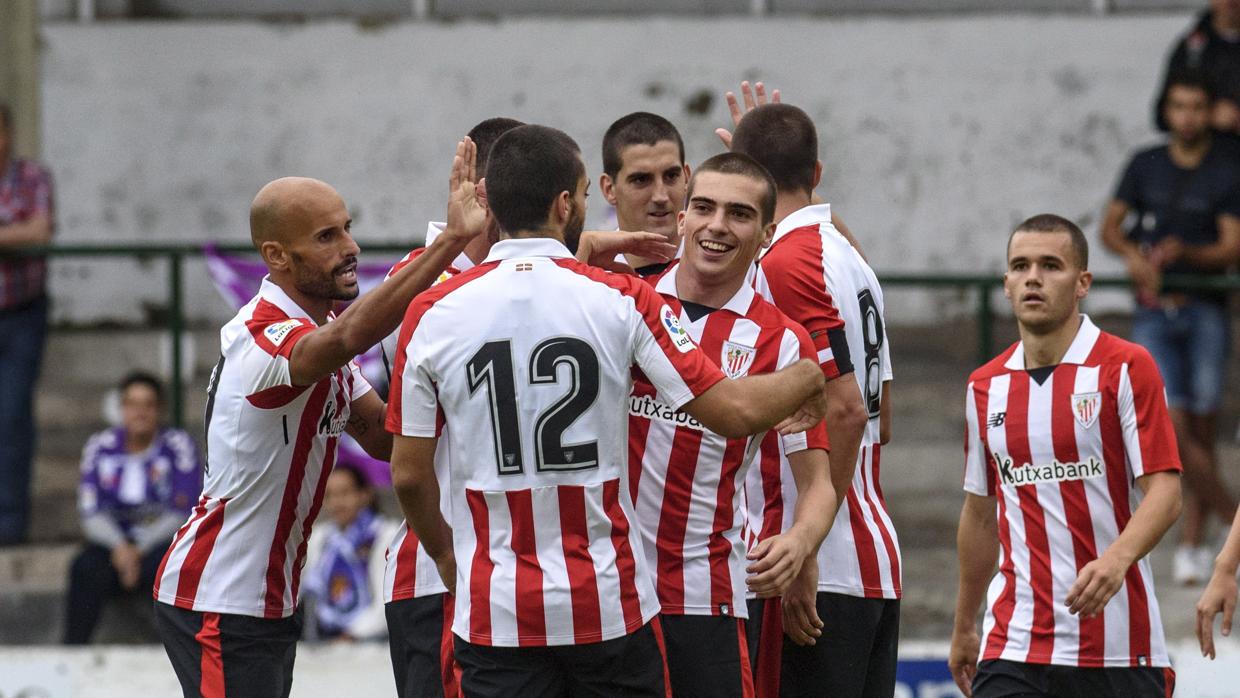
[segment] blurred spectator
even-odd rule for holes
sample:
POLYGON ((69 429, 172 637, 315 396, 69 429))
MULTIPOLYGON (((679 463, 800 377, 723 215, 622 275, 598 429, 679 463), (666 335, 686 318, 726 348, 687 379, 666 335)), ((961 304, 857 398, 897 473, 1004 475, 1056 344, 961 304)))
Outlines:
MULTIPOLYGON (((33 396, 45 339, 48 306, 45 294, 46 261, 41 257, 0 257, 0 546, 18 544, 27 539, 29 516, 29 494, 34 443, 33 396)), ((53 227, 53 198, 51 177, 47 170, 35 161, 12 158, 12 111, 0 101, 0 249, 45 244, 50 240, 53 227)))
POLYGON ((1178 288, 1162 283, 1164 271, 1192 275, 1202 279, 1221 274, 1240 259, 1240 155, 1232 143, 1214 138, 1210 129, 1211 102, 1207 84, 1198 77, 1183 75, 1171 77, 1163 101, 1170 142, 1137 153, 1128 165, 1103 221, 1103 242, 1125 260, 1139 302, 1133 317, 1132 339, 1148 348, 1163 375, 1187 484, 1180 547, 1175 555, 1174 576, 1178 583, 1189 584, 1203 582, 1210 574, 1212 555, 1202 544, 1208 514, 1230 523, 1236 505, 1217 474, 1216 433, 1230 339, 1226 293, 1178 288))
POLYGON ((1161 131, 1169 130, 1164 103, 1168 93, 1169 82, 1176 76, 1189 72, 1200 74, 1215 97, 1210 114, 1210 123, 1221 132, 1235 134, 1240 133, 1240 0, 1211 0, 1209 9, 1202 12, 1192 30, 1175 45, 1164 74, 1164 79, 1155 104, 1155 122, 1161 131))
POLYGON ((163 390, 159 380, 145 373, 132 373, 119 386, 121 425, 92 435, 84 449, 78 502, 87 543, 71 564, 64 640, 66 644, 88 644, 106 602, 112 597, 131 592, 148 595, 165 551, 202 489, 202 463, 191 437, 183 430, 161 426, 163 390))
POLYGON ((307 559, 306 592, 313 602, 313 622, 318 638, 346 640, 385 638, 387 630, 382 589, 384 581, 386 545, 394 536, 399 523, 376 512, 374 491, 361 470, 349 464, 340 463, 336 466, 328 480, 323 501, 327 519, 316 526, 310 540, 307 559))

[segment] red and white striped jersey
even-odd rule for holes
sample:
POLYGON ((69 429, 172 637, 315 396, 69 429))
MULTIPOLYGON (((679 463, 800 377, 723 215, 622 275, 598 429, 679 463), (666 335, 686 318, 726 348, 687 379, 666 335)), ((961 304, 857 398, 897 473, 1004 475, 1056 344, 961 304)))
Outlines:
POLYGON ((1123 585, 1098 617, 1086 619, 1070 614, 1064 600, 1080 569, 1105 551, 1125 528, 1141 496, 1134 480, 1149 473, 1181 470, 1174 431, 1169 419, 1162 380, 1146 349, 1101 331, 1084 315, 1081 327, 1060 364, 1048 370, 1025 371, 1023 344, 1017 343, 971 375, 966 396, 966 462, 963 489, 977 495, 998 497, 999 568, 989 587, 982 658, 1087 667, 1168 667, 1169 662, 1148 558, 1130 567, 1123 585))
MULTIPOLYGON (((387 549, 383 589, 384 603, 439 594, 447 592, 433 560, 428 556, 407 524, 402 521, 387 549)), ((463 251, 432 285, 441 283, 461 272, 471 269, 475 265, 463 251)), ((442 442, 435 455, 435 471, 441 483, 446 482, 449 475, 447 446, 442 442)), ((395 357, 399 328, 381 342, 385 365, 389 370, 395 357)), ((389 278, 421 254, 427 248, 423 247, 412 251, 394 265, 385 278, 389 278)), ((428 247, 446 226, 440 222, 429 222, 424 245, 428 247)), ((446 497, 448 488, 441 486, 441 508, 446 512, 448 504, 446 497)))
POLYGON ((211 377, 206 419, 207 463, 202 494, 187 523, 178 531, 157 572, 153 595, 158 601, 189 610, 277 618, 290 616, 296 607, 300 577, 309 538, 350 412, 351 403, 371 389, 353 361, 310 386, 292 386, 288 361, 295 344, 318 326, 286 293, 268 279, 264 279, 259 292, 221 331, 221 357, 211 377))
MULTIPOLYGON (((892 379, 889 342, 885 332, 884 296, 874 272, 851 244, 832 224, 829 204, 804 207, 779 222, 771 245, 761 257, 755 285, 785 313, 819 335, 817 341, 828 336, 830 345, 818 351, 828 378, 851 372, 858 384, 869 419, 862 437, 853 480, 818 555, 819 590, 859 597, 898 599, 902 594, 899 540, 886 506, 880 482, 880 417, 883 384, 892 379)), ((758 531, 757 541, 790 526, 795 503, 795 486, 778 444, 772 441, 761 446, 761 465, 750 472, 750 487, 764 494, 750 499, 750 517, 758 531)))
POLYGON ((453 632, 473 643, 498 646, 568 645, 605 641, 639 629, 660 609, 632 513, 626 455, 631 366, 640 366, 674 410, 723 379, 723 375, 693 343, 670 307, 641 279, 602 271, 577 262, 559 241, 537 238, 501 240, 482 264, 423 293, 412 303, 402 326, 388 410, 388 430, 409 436, 434 438, 445 423, 450 465, 448 520, 452 528, 458 578, 453 632))
MULTIPOLYGON (((640 373, 636 376, 629 410, 629 482, 650 568, 655 572, 656 588, 664 614, 747 616, 745 577, 744 513, 740 498, 752 455, 763 435, 731 440, 710 431, 697 420, 662 403, 654 386, 640 373)), ((683 309, 676 288, 677 264, 651 281, 696 343, 731 378, 776 371, 805 357, 813 360, 816 355, 807 333, 746 284, 721 308, 695 320, 683 309)), ((827 448, 825 425, 781 438, 788 453, 811 448, 827 448)))

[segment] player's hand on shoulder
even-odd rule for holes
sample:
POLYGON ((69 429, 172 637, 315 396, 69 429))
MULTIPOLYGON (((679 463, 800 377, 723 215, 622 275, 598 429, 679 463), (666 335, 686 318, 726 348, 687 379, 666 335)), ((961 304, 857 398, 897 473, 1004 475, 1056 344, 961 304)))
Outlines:
POLYGON ((975 627, 965 630, 957 629, 953 631, 949 653, 948 663, 949 669, 957 686, 966 697, 972 697, 971 686, 977 671, 977 666, 980 647, 980 638, 975 627))
POLYGON ((487 209, 485 201, 484 183, 479 181, 476 167, 477 145, 467 136, 458 143, 452 165, 449 181, 449 195, 445 228, 440 237, 451 243, 464 244, 483 232, 486 226, 487 209))
MULTIPOLYGON (((725 93, 725 99, 728 106, 734 127, 739 124, 745 113, 757 107, 768 103, 765 85, 760 81, 751 86, 749 81, 742 81, 740 87, 744 104, 743 111, 735 93, 729 91, 725 93)), ((730 149, 732 141, 732 132, 724 128, 718 128, 715 132, 725 146, 730 149)), ((780 91, 776 89, 771 93, 770 103, 780 103, 781 99, 780 91)))
POLYGON ((799 572, 783 595, 781 604, 784 632, 796 644, 811 647, 822 634, 823 623, 818 615, 816 605, 818 576, 818 566, 812 557, 806 559, 799 572))
POLYGON ((584 231, 580 237, 576 257, 582 263, 620 273, 634 273, 630 266, 615 259, 620 254, 631 254, 665 263, 674 258, 678 248, 669 242, 664 235, 642 231, 584 231))
POLYGON ((1223 636, 1230 636, 1233 617, 1237 600, 1237 582, 1234 572, 1230 573, 1217 567, 1196 606, 1196 631, 1202 655, 1214 659, 1216 655, 1213 631, 1215 617, 1222 613, 1221 632, 1223 636))

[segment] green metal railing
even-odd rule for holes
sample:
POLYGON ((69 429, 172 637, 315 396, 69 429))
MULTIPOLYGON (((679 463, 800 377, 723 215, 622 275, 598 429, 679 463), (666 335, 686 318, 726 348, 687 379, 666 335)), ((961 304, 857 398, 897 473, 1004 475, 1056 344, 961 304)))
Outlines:
MULTIPOLYGON (((142 261, 164 257, 167 264, 167 328, 171 339, 170 396, 172 422, 179 427, 184 424, 182 368, 183 360, 181 342, 185 329, 183 276, 185 258, 204 256, 205 250, 202 244, 181 243, 175 244, 117 243, 108 245, 96 244, 63 245, 24 248, 19 250, 0 250, 0 256, 23 255, 43 255, 51 257, 84 257, 127 258, 142 261)), ((976 343, 978 363, 983 363, 994 355, 994 292, 1003 285, 999 274, 956 274, 927 272, 879 274, 880 280, 886 288, 903 287, 934 289, 961 289, 973 292, 976 303, 976 343)), ((1169 275, 1164 279, 1168 285, 1185 288, 1231 291, 1240 289, 1240 275, 1202 278, 1182 275, 1169 275)), ((407 244, 380 243, 364 245, 364 254, 404 254, 410 249, 407 244)), ((1094 287, 1127 287, 1130 281, 1124 276, 1095 276, 1094 287)), ((221 252, 237 254, 253 254, 253 247, 246 243, 216 244, 215 249, 221 252)))

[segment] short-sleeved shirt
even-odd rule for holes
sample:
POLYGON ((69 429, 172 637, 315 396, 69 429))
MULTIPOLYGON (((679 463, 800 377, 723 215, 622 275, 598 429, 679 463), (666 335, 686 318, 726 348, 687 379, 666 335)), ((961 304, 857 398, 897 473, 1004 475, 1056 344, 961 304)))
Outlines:
POLYGON ((258 294, 221 330, 221 357, 210 379, 206 421, 207 461, 203 493, 186 524, 177 533, 156 577, 155 599, 188 610, 277 618, 287 617, 295 611, 308 536, 321 507, 325 487, 336 457, 339 438, 345 431, 352 403, 371 389, 354 361, 309 386, 292 385, 289 360, 295 345, 318 326, 315 321, 269 278, 264 278, 258 294))
POLYGON ((417 296, 402 325, 388 409, 388 430, 410 437, 436 437, 445 423, 450 459, 450 505, 444 514, 452 528, 457 574, 453 632, 471 643, 498 646, 570 645, 606 641, 636 631, 658 612, 659 606, 633 514, 628 481, 628 405, 632 366, 639 366, 675 410, 725 377, 693 343, 672 309, 640 278, 606 272, 577 262, 558 240, 536 238, 500 240, 483 263, 417 296))
MULTIPOLYGON (((403 521, 388 544, 383 589, 384 603, 428 596, 447 592, 433 559, 428 555, 407 523, 403 521)), ((441 509, 448 506, 447 494, 450 489, 444 485, 450 476, 447 442, 441 438, 435 457, 435 472, 441 483, 441 509)), ((432 285, 437 285, 476 265, 463 251, 432 285)), ((395 358, 400 328, 381 342, 385 363, 389 368, 389 383, 391 378, 390 367, 395 358)), ((390 277, 419 256, 427 248, 423 247, 411 252, 393 266, 386 278, 390 277)), ((443 230, 446 224, 439 222, 429 222, 425 240, 428 247, 443 230)))
POLYGON ((1059 365, 1026 371, 1023 344, 1017 343, 971 375, 966 396, 966 462, 963 489, 975 495, 996 497, 1001 558, 988 592, 982 658, 1085 667, 1168 667, 1169 663, 1148 557, 1129 568, 1124 583, 1097 618, 1083 618, 1070 614, 1065 599, 1081 568, 1101 556, 1127 526, 1141 496, 1134 480, 1149 473, 1182 470, 1159 373, 1146 349, 1101 331, 1084 315, 1079 331, 1059 365))
MULTIPOLYGON (((852 481, 829 532, 818 552, 819 591, 869 598, 899 599, 902 595, 901 558, 898 537, 886 505, 880 481, 880 416, 883 384, 892 379, 889 339, 886 335, 884 295, 874 272, 847 239, 832 224, 829 204, 807 206, 787 216, 777 226, 772 242, 761 258, 757 285, 790 318, 826 328, 836 373, 852 373, 857 382, 868 417, 852 481)), ((760 452, 761 464, 749 473, 747 496, 753 544, 790 526, 797 496, 785 455, 776 443, 764 443, 760 452)))
MULTIPOLYGON (((1218 217, 1223 214, 1240 217, 1240 148, 1217 138, 1197 168, 1189 170, 1180 167, 1171 160, 1168 145, 1158 146, 1137 153, 1128 164, 1117 187, 1114 198, 1127 204, 1134 214, 1129 237, 1139 244, 1152 245, 1167 237, 1175 237, 1190 245, 1207 245, 1219 241, 1218 217)), ((1179 261, 1167 268, 1169 272, 1204 274, 1217 274, 1222 272, 1198 269, 1183 261, 1179 261)))
POLYGON ((188 433, 176 428, 161 428, 148 448, 138 453, 129 453, 126 448, 124 427, 115 427, 93 434, 83 449, 79 490, 79 510, 84 518, 103 513, 116 522, 123 534, 131 541, 136 539, 136 531, 168 511, 187 515, 201 491, 202 468, 197 449, 188 433))
MULTIPOLYGON (((9 161, 0 176, 0 226, 23 222, 37 216, 54 217, 53 180, 47 169, 32 160, 15 159, 9 161)), ((18 307, 42 297, 45 293, 46 261, 42 256, 0 258, 0 310, 18 307)))
MULTIPOLYGON (((747 616, 745 574, 744 514, 741 495, 754 455, 765 434, 730 439, 712 432, 695 419, 664 405, 654 385, 638 371, 629 405, 629 483, 649 563, 656 576, 656 587, 663 614, 747 616)), ((804 358, 814 360, 816 353, 806 331, 744 284, 723 307, 695 317, 683 307, 676 286, 676 263, 661 276, 650 280, 693 340, 731 378, 774 372, 804 358)), ((785 451, 792 454, 810 448, 829 448, 824 424, 810 431, 781 437, 785 451)))

